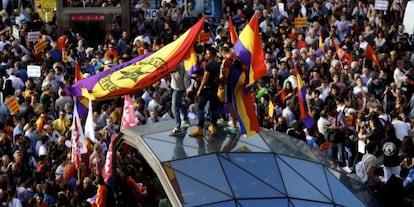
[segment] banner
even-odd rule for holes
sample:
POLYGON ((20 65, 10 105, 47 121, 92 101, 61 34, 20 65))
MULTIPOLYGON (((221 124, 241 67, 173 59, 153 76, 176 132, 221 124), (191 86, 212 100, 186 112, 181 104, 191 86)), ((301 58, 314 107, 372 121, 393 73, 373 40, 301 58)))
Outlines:
POLYGON ((39 14, 42 21, 45 22, 50 22, 53 18, 53 12, 56 8, 57 2, 56 0, 35 0, 35 7, 34 5, 35 12, 39 14))
POLYGON ((113 151, 113 144, 116 138, 116 133, 113 133, 112 137, 111 138, 110 145, 109 145, 104 166, 102 173, 102 175, 104 179, 105 182, 108 181, 108 180, 112 174, 113 169, 112 169, 113 151))

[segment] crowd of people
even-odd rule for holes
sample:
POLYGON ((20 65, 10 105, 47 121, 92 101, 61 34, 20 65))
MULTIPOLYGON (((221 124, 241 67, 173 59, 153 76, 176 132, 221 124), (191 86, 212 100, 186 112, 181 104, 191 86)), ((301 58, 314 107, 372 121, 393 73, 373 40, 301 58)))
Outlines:
MULTIPOLYGON (((259 25, 268 76, 258 79, 251 92, 255 95, 256 114, 261 127, 289 134, 324 152, 351 174, 358 162, 363 161, 368 178, 365 185, 379 196, 385 205, 409 206, 413 203, 414 156, 413 131, 414 109, 414 70, 413 37, 404 31, 403 18, 407 1, 390 0, 388 10, 376 10, 372 0, 354 1, 323 0, 297 1, 224 0, 222 19, 208 17, 203 30, 211 35, 207 42, 199 42, 195 45, 200 68, 192 76, 190 83, 182 82, 185 75, 182 63, 174 71, 144 90, 131 94, 137 118, 141 125, 175 119, 176 127, 168 134, 172 136, 181 135, 191 120, 198 120, 197 126, 190 136, 203 136, 205 120, 210 120, 209 132, 215 134, 219 123, 229 121, 229 132, 238 133, 234 114, 218 114, 219 102, 231 103, 231 96, 217 96, 220 86, 228 84, 228 74, 234 59, 227 16, 231 17, 237 31, 241 31, 255 13, 259 14, 259 25), (307 129, 302 122, 297 92, 296 66, 307 89, 305 99, 314 124, 307 129), (373 46, 378 61, 366 57, 366 49, 373 46), (307 24, 302 27, 294 26, 297 17, 307 17, 307 24)), ((140 9, 151 8, 150 2, 145 0, 131 2, 137 10, 131 19, 130 33, 115 25, 102 42, 94 45, 78 31, 67 28, 60 34, 56 33, 55 17, 50 23, 42 22, 29 2, 23 1, 23 7, 0 11, 0 96, 0 198, 2 206, 145 206, 168 205, 163 191, 150 168, 142 159, 138 152, 126 145, 116 155, 117 165, 112 183, 105 184, 101 175, 112 134, 118 133, 121 124, 123 103, 122 97, 93 103, 96 142, 86 138, 88 152, 82 155, 81 169, 75 169, 71 156, 71 129, 74 103, 71 96, 63 90, 62 85, 71 86, 75 80, 75 61, 79 62, 84 76, 90 76, 145 53, 155 51, 173 41, 205 14, 195 9, 196 2, 187 1, 188 5, 172 0, 162 2, 155 19, 146 20, 140 9), (26 39, 29 31, 41 31, 41 41, 47 41, 47 47, 41 51, 35 50, 34 43, 26 39), (12 114, 6 102, 14 97, 19 104, 19 110, 12 114), (28 65, 38 65, 42 68, 39 76, 27 73, 28 65), (12 35, 11 25, 19 27, 19 39, 12 35)), ((78 1, 66 1, 71 4, 78 1)))

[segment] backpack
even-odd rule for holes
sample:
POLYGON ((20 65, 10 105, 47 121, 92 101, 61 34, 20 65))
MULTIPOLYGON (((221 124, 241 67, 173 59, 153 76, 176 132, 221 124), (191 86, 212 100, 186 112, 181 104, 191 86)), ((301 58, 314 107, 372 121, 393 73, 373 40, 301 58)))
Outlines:
POLYGON ((366 183, 368 180, 368 175, 366 170, 365 161, 372 157, 374 155, 370 155, 358 162, 355 166, 355 173, 357 177, 362 183, 366 183))

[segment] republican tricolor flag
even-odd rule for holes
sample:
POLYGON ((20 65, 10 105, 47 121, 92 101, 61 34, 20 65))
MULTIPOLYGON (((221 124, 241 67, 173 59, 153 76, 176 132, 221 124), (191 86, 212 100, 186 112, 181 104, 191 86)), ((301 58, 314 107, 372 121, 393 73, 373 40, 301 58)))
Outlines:
POLYGON ((256 12, 250 21, 244 28, 240 33, 239 38, 235 44, 233 48, 236 54, 240 59, 243 64, 248 68, 247 73, 248 71, 247 83, 246 87, 252 86, 256 81, 262 77, 267 75, 267 72, 264 59, 264 52, 262 47, 262 43, 260 35, 258 19, 258 15, 256 12))
POLYGON ((253 96, 250 91, 250 88, 246 88, 246 78, 247 80, 246 72, 235 64, 234 63, 230 73, 230 78, 228 86, 230 91, 232 91, 232 104, 236 113, 237 118, 240 124, 241 134, 245 134, 247 138, 261 131, 259 125, 254 104, 255 100, 253 96))
POLYGON ((139 56, 139 60, 135 60, 132 62, 112 68, 89 77, 75 83, 71 88, 72 95, 77 96, 83 96, 95 100, 104 99, 129 94, 136 91, 141 90, 151 85, 174 70, 178 64, 184 60, 185 56, 189 54, 190 50, 193 46, 199 35, 205 21, 205 17, 203 17, 192 27, 174 41, 166 45, 157 51, 144 57, 139 56))
POLYGON ((300 72, 297 65, 295 67, 296 72, 297 84, 298 84, 297 91, 298 102, 300 111, 300 118, 305 126, 307 128, 311 128, 313 125, 313 119, 311 115, 310 114, 311 111, 306 99, 306 88, 301 77, 300 72))

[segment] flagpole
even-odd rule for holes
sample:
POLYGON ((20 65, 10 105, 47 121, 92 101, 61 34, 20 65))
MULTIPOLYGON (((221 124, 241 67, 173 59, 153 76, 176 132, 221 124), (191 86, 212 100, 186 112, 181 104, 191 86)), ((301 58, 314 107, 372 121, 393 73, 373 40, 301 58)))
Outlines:
POLYGON ((365 66, 366 61, 366 57, 364 57, 363 62, 362 68, 366 67, 365 66))
POLYGON ((78 181, 79 180, 81 180, 81 170, 80 166, 77 170, 78 181))

